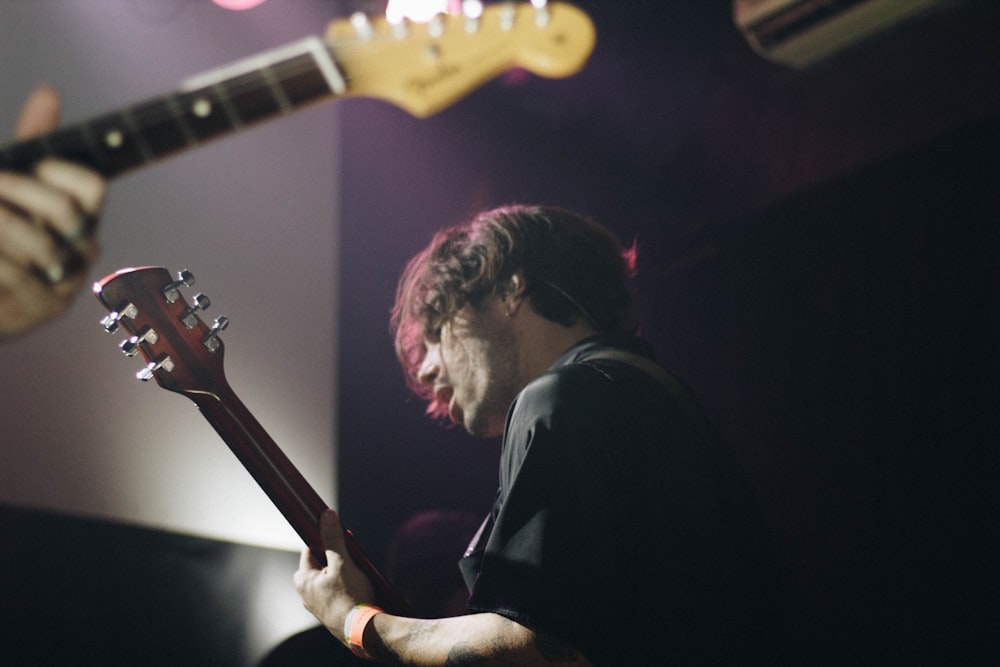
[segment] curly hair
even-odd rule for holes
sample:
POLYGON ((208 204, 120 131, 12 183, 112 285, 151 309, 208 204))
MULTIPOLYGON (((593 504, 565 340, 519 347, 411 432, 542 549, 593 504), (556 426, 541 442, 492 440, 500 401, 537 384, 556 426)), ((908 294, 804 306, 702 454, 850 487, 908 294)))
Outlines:
POLYGON ((525 293, 535 313, 568 327, 583 317, 600 333, 633 331, 629 282, 635 273, 636 246, 624 248, 609 230, 587 218, 559 208, 540 206, 508 206, 482 212, 469 222, 437 232, 429 245, 408 263, 399 281, 391 322, 396 351, 410 387, 416 394, 430 399, 428 388, 419 386, 416 375, 426 351, 425 342, 438 342, 442 327, 465 305, 477 307, 490 295, 504 296, 513 275, 520 270, 525 278, 525 293))

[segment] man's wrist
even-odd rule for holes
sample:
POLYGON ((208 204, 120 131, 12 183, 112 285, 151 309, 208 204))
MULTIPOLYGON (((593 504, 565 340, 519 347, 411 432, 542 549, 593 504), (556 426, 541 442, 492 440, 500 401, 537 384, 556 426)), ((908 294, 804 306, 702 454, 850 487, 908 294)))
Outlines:
POLYGON ((363 644, 363 638, 366 627, 374 616, 384 611, 375 605, 359 604, 352 608, 345 618, 343 633, 345 645, 358 657, 367 658, 371 657, 365 650, 363 644))

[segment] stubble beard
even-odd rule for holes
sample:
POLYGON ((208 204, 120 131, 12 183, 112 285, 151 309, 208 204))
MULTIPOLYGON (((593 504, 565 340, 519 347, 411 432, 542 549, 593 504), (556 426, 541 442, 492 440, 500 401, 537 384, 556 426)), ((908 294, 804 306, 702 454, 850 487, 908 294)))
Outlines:
POLYGON ((486 336, 488 353, 486 356, 492 369, 486 389, 477 405, 471 405, 463 415, 463 425, 466 431, 475 437, 483 439, 499 438, 503 433, 509 408, 520 389, 518 378, 519 359, 514 337, 508 331, 495 331, 486 336))

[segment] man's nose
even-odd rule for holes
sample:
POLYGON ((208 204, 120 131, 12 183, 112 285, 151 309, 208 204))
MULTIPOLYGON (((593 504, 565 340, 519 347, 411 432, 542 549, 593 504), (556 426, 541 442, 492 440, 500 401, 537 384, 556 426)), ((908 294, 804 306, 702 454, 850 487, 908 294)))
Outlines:
POLYGON ((435 344, 427 347, 427 351, 417 372, 417 379, 420 384, 428 385, 434 383, 440 373, 440 365, 439 346, 435 344))

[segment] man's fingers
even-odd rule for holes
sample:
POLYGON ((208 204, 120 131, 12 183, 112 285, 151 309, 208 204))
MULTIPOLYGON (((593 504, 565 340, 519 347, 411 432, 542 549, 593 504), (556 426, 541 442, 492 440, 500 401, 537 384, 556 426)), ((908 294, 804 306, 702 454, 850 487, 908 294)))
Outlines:
POLYGON ((309 548, 306 548, 301 551, 300 557, 299 570, 301 572, 309 570, 316 569, 317 564, 309 548))
POLYGON ((35 166, 35 175, 46 184, 55 189, 69 194, 86 215, 93 216, 101 209, 106 191, 106 182, 100 174, 86 167, 73 163, 52 159, 45 159, 35 166))
POLYGON ((37 87, 29 96, 22 109, 15 131, 15 138, 19 140, 28 139, 50 131, 58 125, 61 103, 58 91, 50 85, 44 84, 37 87))
POLYGON ((24 268, 29 268, 33 266, 43 267, 53 265, 60 262, 60 251, 56 242, 51 236, 28 222, 4 209, 0 208, 0 255, 24 268))
POLYGON ((328 509, 323 512, 320 521, 320 531, 321 539, 328 554, 332 551, 342 555, 346 550, 342 525, 336 512, 332 509, 328 509))
MULTIPOLYGON (((342 559, 339 554, 344 553, 346 549, 341 525, 337 514, 332 510, 325 510, 320 519, 320 533, 324 548, 327 562, 338 562, 342 559)), ((313 569, 320 569, 324 566, 310 548, 304 548, 300 555, 299 569, 303 571, 313 569)))
POLYGON ((54 161, 46 161, 39 165, 37 179, 28 175, 11 172, 0 172, 0 200, 20 211, 22 216, 42 227, 46 227, 63 240, 65 245, 72 246, 92 233, 96 225, 96 215, 104 195, 104 182, 98 175, 78 166, 54 161))
POLYGON ((20 335, 40 323, 63 312, 72 300, 82 283, 82 277, 73 279, 72 287, 67 286, 64 294, 62 283, 53 289, 27 271, 18 263, 0 254, 0 340, 20 335))

